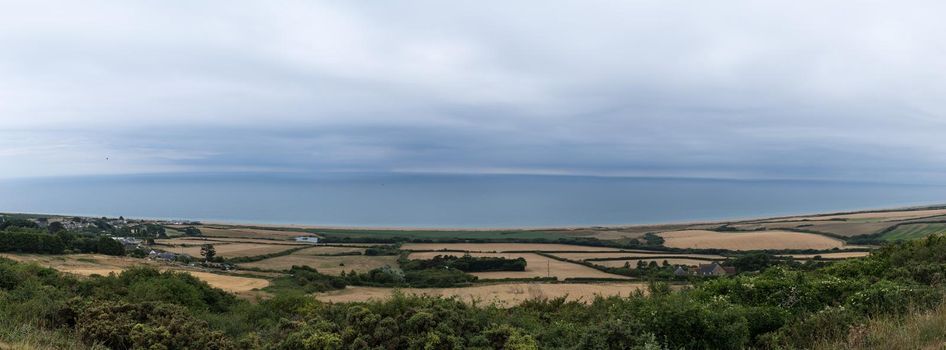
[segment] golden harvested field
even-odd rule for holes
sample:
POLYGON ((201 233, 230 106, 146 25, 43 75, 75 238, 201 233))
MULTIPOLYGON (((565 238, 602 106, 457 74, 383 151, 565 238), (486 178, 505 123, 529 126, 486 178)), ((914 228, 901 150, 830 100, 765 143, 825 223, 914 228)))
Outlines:
MULTIPOLYGON (((585 302, 592 302, 596 296, 628 296, 638 292, 643 293, 647 291, 647 285, 643 283, 611 283, 577 284, 512 283, 508 284, 491 284, 460 288, 406 288, 397 290, 407 295, 417 295, 447 297, 453 297, 469 303, 476 302, 494 303, 500 306, 509 307, 517 305, 526 300, 565 297, 569 300, 575 300, 585 302)), ((391 297, 396 289, 373 287, 360 287, 352 286, 341 290, 314 294, 315 298, 322 301, 339 303, 348 302, 361 302, 371 300, 383 300, 391 297)))
MULTIPOLYGON (((230 243, 226 244, 214 244, 217 256, 226 257, 245 257, 263 255, 281 252, 290 249, 294 248, 294 246, 265 244, 241 243, 230 243)), ((166 250, 176 253, 181 253, 195 257, 200 257, 201 246, 189 246, 185 247, 177 247, 166 250)))
POLYGON ((184 271, 206 282, 212 286, 228 291, 236 293, 264 288, 269 285, 269 281, 264 279, 226 275, 205 272, 191 271, 184 271))
POLYGON ((788 256, 792 257, 796 259, 812 259, 816 256, 820 256, 826 259, 841 259, 863 257, 868 256, 871 252, 839 252, 835 253, 811 254, 797 254, 781 255, 784 256, 788 256))
POLYGON ((719 232, 703 230, 685 230, 659 233, 665 240, 665 247, 680 248, 747 250, 782 249, 827 249, 844 247, 844 242, 833 238, 815 234, 776 230, 768 231, 734 232, 719 232))
MULTIPOLYGON (((537 277, 546 277, 550 275, 559 279, 574 278, 608 278, 625 279, 629 277, 606 273, 589 267, 545 257, 534 253, 468 253, 475 257, 495 257, 516 258, 521 257, 525 259, 527 263, 525 271, 512 271, 482 272, 470 273, 482 279, 528 278, 537 277)), ((438 255, 463 255, 463 252, 421 252, 410 254, 409 259, 429 259, 438 255)))
POLYGON ((553 253, 552 255, 566 259, 573 260, 583 260, 601 258, 621 258, 625 257, 629 258, 644 258, 658 256, 670 256, 680 258, 702 258, 723 260, 725 257, 719 255, 703 254, 681 254, 654 252, 609 252, 607 253, 553 253))
POLYGON ((316 269, 322 273, 333 275, 339 275, 343 272, 352 271, 365 272, 384 266, 397 266, 397 256, 369 256, 357 255, 335 256, 322 256, 318 254, 326 254, 326 248, 343 249, 360 249, 358 248, 330 247, 316 247, 302 250, 289 255, 272 258, 239 265, 244 267, 274 270, 289 270, 293 265, 308 266, 316 269))
POLYGON ((54 256, 25 254, 0 254, 0 256, 18 261, 36 263, 40 265, 53 268, 60 271, 85 276, 89 276, 94 274, 107 275, 112 272, 119 273, 130 267, 142 265, 151 266, 163 270, 171 270, 189 273, 215 287, 235 293, 241 293, 269 286, 269 281, 265 279, 226 275, 188 269, 158 263, 149 260, 91 254, 53 255, 54 256))
POLYGON ((660 258, 658 259, 640 259, 618 260, 594 261, 592 263, 602 266, 611 267, 621 267, 625 266, 625 263, 629 263, 632 269, 637 266, 638 261, 643 261, 648 264, 653 261, 660 265, 665 261, 672 265, 681 265, 692 266, 702 264, 708 264, 713 261, 681 258, 660 258))
POLYGON ((805 216, 774 220, 770 221, 786 221, 809 220, 829 220, 834 219, 857 220, 886 220, 893 219, 900 220, 940 215, 946 215, 946 209, 928 209, 926 210, 912 210, 890 211, 873 212, 846 214, 829 215, 819 216, 805 216))
POLYGON ((558 244, 532 243, 408 243, 403 245, 401 249, 414 251, 429 250, 452 250, 476 252, 498 252, 521 251, 540 251, 544 252, 567 251, 620 251, 620 249, 605 247, 598 247, 558 244))

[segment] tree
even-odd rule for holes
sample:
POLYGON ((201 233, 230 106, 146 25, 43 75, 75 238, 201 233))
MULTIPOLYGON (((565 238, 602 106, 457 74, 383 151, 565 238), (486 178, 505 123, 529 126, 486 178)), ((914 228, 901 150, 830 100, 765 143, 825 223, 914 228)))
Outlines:
POLYGON ((61 232, 66 230, 65 226, 60 222, 59 221, 55 221, 55 222, 50 223, 47 228, 48 232, 53 234, 61 232))
POLYGON ((0 223, 0 230, 11 228, 37 228, 38 226, 36 223, 30 220, 17 218, 8 219, 0 223))
POLYGON ((101 254, 117 256, 124 255, 125 251, 123 244, 113 239, 106 237, 102 236, 97 239, 95 245, 96 251, 101 254))
POLYGON ((201 236, 202 232, 197 228, 193 226, 188 226, 183 231, 185 235, 190 236, 201 236))
POLYGON ((200 254, 205 257, 205 261, 209 262, 213 260, 216 254, 216 250, 212 244, 204 244, 201 248, 200 254))

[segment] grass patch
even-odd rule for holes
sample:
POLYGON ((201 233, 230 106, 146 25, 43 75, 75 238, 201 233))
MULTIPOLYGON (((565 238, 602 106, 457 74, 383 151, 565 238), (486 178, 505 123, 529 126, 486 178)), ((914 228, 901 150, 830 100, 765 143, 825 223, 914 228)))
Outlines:
POLYGON ((893 350, 922 349, 942 349, 946 341, 946 312, 946 305, 941 305, 933 310, 915 311, 904 316, 883 316, 871 319, 865 323, 852 327, 845 339, 837 339, 827 340, 817 345, 815 349, 889 349, 893 350))
POLYGON ((933 234, 942 233, 946 232, 946 223, 918 223, 916 224, 907 224, 901 225, 892 230, 881 235, 880 239, 886 241, 914 240, 926 237, 933 234))

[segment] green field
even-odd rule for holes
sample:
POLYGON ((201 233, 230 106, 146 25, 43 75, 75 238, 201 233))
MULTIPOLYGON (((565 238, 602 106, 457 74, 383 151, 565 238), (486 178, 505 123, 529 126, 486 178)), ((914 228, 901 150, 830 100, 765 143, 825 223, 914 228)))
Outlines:
POLYGON ((932 234, 941 233, 946 233, 946 223, 918 223, 916 224, 911 224, 901 225, 891 231, 881 235, 880 239, 887 241, 912 240, 923 238, 932 234))

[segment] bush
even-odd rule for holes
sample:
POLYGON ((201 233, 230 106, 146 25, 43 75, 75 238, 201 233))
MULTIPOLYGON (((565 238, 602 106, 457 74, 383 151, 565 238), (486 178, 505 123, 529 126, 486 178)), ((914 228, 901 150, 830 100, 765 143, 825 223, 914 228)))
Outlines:
POLYGON ((161 303, 141 302, 98 302, 96 303, 82 303, 72 306, 70 311, 75 314, 74 324, 78 335, 86 344, 102 344, 114 349, 235 349, 235 344, 221 333, 210 330, 206 323, 195 318, 181 307, 161 303))

